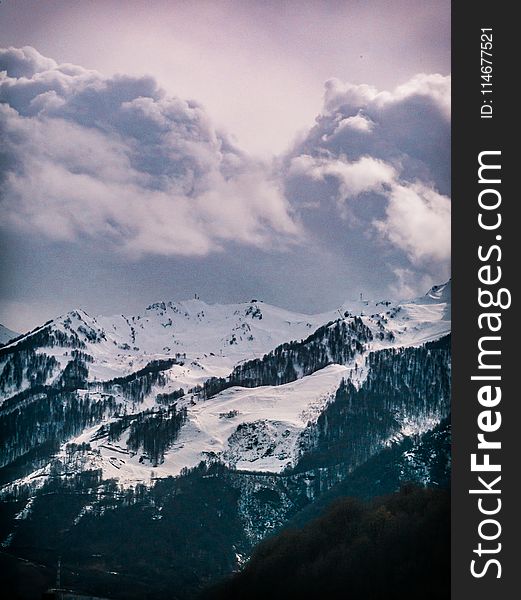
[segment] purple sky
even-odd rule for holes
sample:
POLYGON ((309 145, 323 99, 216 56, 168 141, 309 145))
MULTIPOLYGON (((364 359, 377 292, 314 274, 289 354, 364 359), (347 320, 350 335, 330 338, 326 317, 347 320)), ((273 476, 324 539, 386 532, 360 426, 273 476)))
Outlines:
POLYGON ((117 73, 153 75, 169 93, 201 102, 218 125, 236 137, 239 144, 248 151, 268 155, 284 151, 297 133, 310 126, 321 108, 324 82, 332 77, 355 83, 369 83, 381 89, 391 89, 419 72, 450 74, 450 0, 399 0, 289 1, 207 0, 187 1, 165 0, 45 0, 4 0, 0 8, 0 39, 3 45, 30 45, 59 62, 69 62, 97 70, 106 75, 117 73))

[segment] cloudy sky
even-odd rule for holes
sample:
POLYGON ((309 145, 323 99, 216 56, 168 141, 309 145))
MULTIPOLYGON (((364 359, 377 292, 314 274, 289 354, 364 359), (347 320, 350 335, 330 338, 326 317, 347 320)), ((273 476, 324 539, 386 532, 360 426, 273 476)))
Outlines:
POLYGON ((78 305, 93 313, 137 312, 153 300, 191 298, 195 292, 208 302, 239 301, 250 297, 308 312, 328 309, 363 292, 368 296, 401 297, 415 294, 449 277, 450 244, 450 2, 444 0, 252 1, 61 1, 4 0, 0 6, 0 97, 1 259, 0 321, 19 332, 78 305))

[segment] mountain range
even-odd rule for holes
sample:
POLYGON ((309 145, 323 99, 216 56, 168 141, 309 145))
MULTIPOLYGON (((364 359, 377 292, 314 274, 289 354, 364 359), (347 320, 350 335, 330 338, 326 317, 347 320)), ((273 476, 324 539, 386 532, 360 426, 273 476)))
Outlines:
POLYGON ((137 316, 91 316, 78 308, 0 346, 0 465, 1 545, 9 556, 41 565, 44 582, 61 556, 63 576, 71 587, 116 598, 194 597, 206 585, 240 568, 258 542, 292 523, 304 522, 335 495, 347 494, 368 497, 393 491, 407 480, 430 486, 448 486, 450 471, 450 331, 451 282, 430 289, 424 297, 402 302, 363 300, 348 303, 326 313, 311 315, 290 312, 257 300, 229 305, 208 304, 198 299, 152 304, 137 316))

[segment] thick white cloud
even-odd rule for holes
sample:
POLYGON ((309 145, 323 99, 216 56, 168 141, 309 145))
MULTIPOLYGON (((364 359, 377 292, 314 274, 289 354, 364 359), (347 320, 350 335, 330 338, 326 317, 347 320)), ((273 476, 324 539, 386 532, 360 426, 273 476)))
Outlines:
POLYGON ((165 96, 152 79, 119 76, 111 78, 70 65, 58 65, 30 48, 4 50, 0 52, 0 100, 0 116, 3 132, 2 203, 5 220, 13 226, 60 240, 75 240, 83 237, 110 244, 134 255, 146 253, 189 255, 203 255, 230 242, 258 246, 287 244, 299 237, 299 227, 287 201, 266 166, 245 156, 216 131, 202 108, 195 103, 165 96))
POLYGON ((450 261, 450 199, 421 184, 417 183, 409 186, 401 185, 394 185, 389 192, 389 199, 386 209, 386 219, 373 222, 375 226, 388 240, 406 253, 413 264, 419 264, 426 261, 445 262, 450 261))
POLYGON ((310 255, 342 266, 359 288, 365 278, 374 289, 417 290, 448 275, 450 248, 450 77, 419 75, 390 92, 381 92, 371 86, 327 81, 323 109, 315 124, 276 164, 276 168, 244 155, 211 121, 198 103, 165 95, 151 77, 103 76, 96 72, 45 58, 32 48, 0 50, 0 125, 3 144, 0 150, 0 196, 4 220, 11 229, 65 242, 83 241, 97 248, 115 249, 133 257, 152 255, 197 257, 238 245, 269 250, 293 248, 285 257, 287 268, 297 272, 310 255))
POLYGON ((331 209, 333 197, 339 219, 329 218, 327 225, 327 241, 337 249, 341 243, 357 256, 386 256, 394 252, 395 266, 388 266, 396 281, 394 289, 412 290, 412 279, 422 286, 429 276, 435 280, 448 275, 450 250, 450 77, 420 74, 391 92, 380 92, 372 86, 345 83, 333 78, 326 83, 323 109, 314 126, 295 146, 286 161, 287 192, 295 206, 301 206, 305 223, 312 231, 315 223, 324 231, 325 227, 319 215, 331 209), (362 230, 365 236, 355 235, 362 230))
POLYGON ((450 76, 420 74, 391 92, 380 92, 371 86, 343 83, 336 79, 326 82, 323 112, 316 118, 316 124, 293 150, 293 155, 329 156, 337 159, 343 154, 350 162, 368 156, 390 163, 400 174, 401 178, 411 182, 416 179, 433 184, 441 193, 448 194, 450 189, 450 76))
POLYGON ((29 78, 38 73, 54 69, 58 66, 55 61, 49 58, 44 57, 36 50, 29 46, 21 48, 0 48, 0 71, 6 71, 11 77, 18 78, 29 78))
POLYGON ((410 80, 395 88, 393 92, 385 91, 379 92, 375 87, 364 84, 358 85, 349 82, 345 83, 335 78, 328 80, 325 85, 324 104, 324 114, 336 114, 340 110, 365 110, 382 114, 394 105, 406 102, 416 97, 423 98, 426 103, 433 102, 442 112, 446 118, 450 118, 451 107, 450 102, 450 76, 443 76, 439 74, 418 74, 410 80))

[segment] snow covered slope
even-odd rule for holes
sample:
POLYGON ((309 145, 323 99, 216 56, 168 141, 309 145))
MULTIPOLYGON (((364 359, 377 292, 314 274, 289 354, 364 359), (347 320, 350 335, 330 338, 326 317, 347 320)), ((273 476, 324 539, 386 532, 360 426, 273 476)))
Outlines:
POLYGON ((107 380, 136 371, 155 359, 166 359, 182 355, 187 367, 184 371, 185 378, 178 374, 179 381, 186 385, 202 382, 206 377, 226 375, 239 361, 259 356, 286 341, 305 337, 324 322, 321 315, 313 316, 293 313, 255 301, 232 305, 208 305, 198 299, 176 303, 157 303, 148 307, 143 314, 132 316, 92 317, 82 310, 74 310, 38 328, 24 337, 27 342, 34 340, 34 346, 49 355, 54 355, 63 367, 70 359, 70 347, 85 349, 94 358, 89 367, 89 380, 107 380))
POLYGON ((15 419, 13 411, 19 408, 11 437, 6 440, 1 465, 25 458, 51 440, 59 440, 60 446, 43 465, 28 466, 22 481, 40 481, 60 464, 69 472, 101 468, 104 478, 115 478, 123 487, 181 473, 181 469, 194 467, 201 461, 219 461, 236 469, 277 473, 296 464, 305 439, 345 378, 358 386, 364 381, 366 357, 373 351, 421 345, 450 333, 450 282, 431 289, 424 297, 401 303, 387 301, 350 303, 318 316, 294 313, 257 301, 228 305, 209 305, 199 300, 155 303, 137 316, 93 317, 77 309, 44 325, 0 350, 0 419, 15 419), (226 382, 232 372, 239 373, 242 364, 251 373, 262 373, 263 379, 226 382), (219 381, 215 393, 208 392, 207 381, 219 381))

